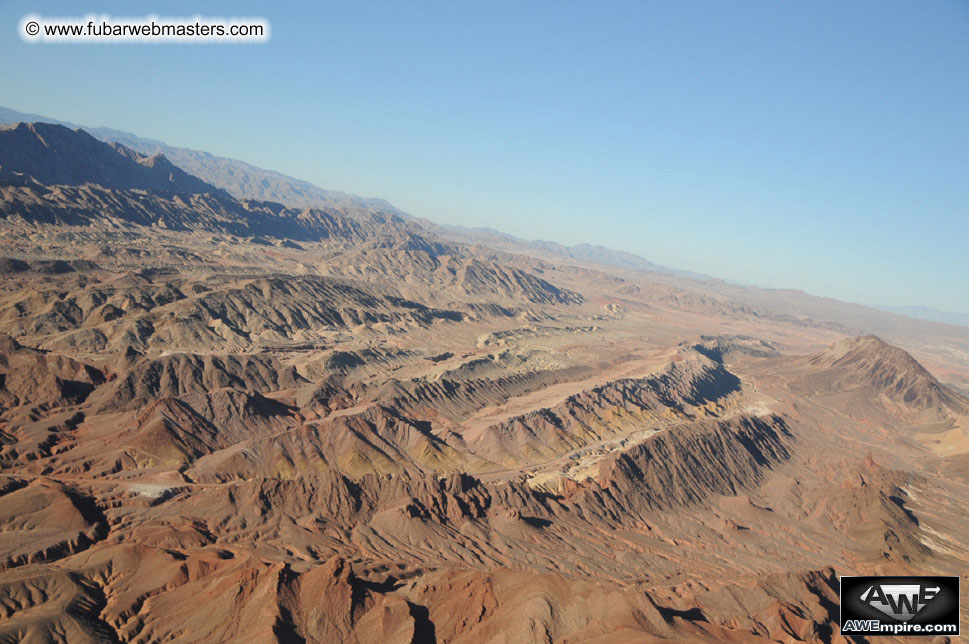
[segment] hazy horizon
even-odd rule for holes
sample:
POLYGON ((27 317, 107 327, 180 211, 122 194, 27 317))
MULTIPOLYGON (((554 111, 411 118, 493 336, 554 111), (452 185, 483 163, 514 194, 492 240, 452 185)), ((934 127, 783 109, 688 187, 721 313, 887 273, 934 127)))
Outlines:
MULTIPOLYGON (((0 39, 0 51, 24 71, 7 82, 5 107, 94 127, 102 126, 238 159, 331 189, 384 198, 408 213, 446 224, 490 227, 524 238, 600 245, 642 256, 658 264, 766 288, 790 288, 872 306, 922 306, 948 312, 969 313, 969 261, 965 257, 969 128, 961 114, 969 98, 969 82, 953 63, 969 55, 969 9, 955 2, 916 6, 900 3, 785 5, 612 5, 607 12, 579 4, 490 7, 489 11, 443 6, 305 8, 302 14, 248 4, 212 3, 203 8, 177 2, 165 7, 164 15, 264 15, 273 26, 268 45, 125 46, 26 44, 11 30, 0 39)), ((80 11, 65 3, 11 3, 0 9, 9 25, 28 12, 44 15, 133 14, 123 3, 99 2, 80 11)))

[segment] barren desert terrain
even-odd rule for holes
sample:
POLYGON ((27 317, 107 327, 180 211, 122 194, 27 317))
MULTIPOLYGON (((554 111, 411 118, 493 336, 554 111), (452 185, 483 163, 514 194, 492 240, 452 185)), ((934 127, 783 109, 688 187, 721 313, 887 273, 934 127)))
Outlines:
POLYGON ((922 321, 793 291, 770 291, 682 274, 604 251, 525 243, 493 232, 451 229, 408 216, 382 201, 300 191, 278 178, 272 184, 215 158, 181 153, 187 173, 167 158, 58 125, 21 123, 0 128, 0 642, 355 642, 406 643, 844 642, 837 623, 840 574, 966 574, 969 566, 969 328, 922 321))

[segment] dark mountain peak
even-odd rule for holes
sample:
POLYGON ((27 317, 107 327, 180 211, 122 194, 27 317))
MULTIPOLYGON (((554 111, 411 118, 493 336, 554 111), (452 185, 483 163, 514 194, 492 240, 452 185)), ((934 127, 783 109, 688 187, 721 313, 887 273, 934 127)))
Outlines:
POLYGON ((159 153, 148 157, 143 157, 140 162, 147 167, 167 166, 174 167, 163 154, 159 153))
POLYGON ((44 139, 41 131, 45 125, 50 125, 43 123, 28 123, 20 122, 20 123, 0 125, 0 132, 5 132, 15 133, 19 136, 24 137, 32 137, 37 139, 44 145, 48 145, 44 139))
POLYGON ((823 377, 828 389, 848 391, 862 387, 870 387, 883 394, 889 399, 915 409, 946 407, 959 413, 965 410, 965 401, 938 381, 928 370, 906 351, 873 335, 845 339, 820 352, 808 357, 808 364, 823 368, 823 377))
POLYGON ((164 154, 159 153, 151 156, 141 156, 137 161, 142 165, 152 168, 164 169, 168 170, 173 169, 177 169, 175 165, 170 162, 164 154))
POLYGON ((873 349, 894 349, 905 352, 886 342, 876 335, 872 334, 862 336, 858 336, 847 338, 838 342, 833 346, 856 347, 865 347, 873 349))
POLYGON ((889 365, 900 371, 909 371, 922 377, 934 378, 919 362, 904 350, 888 343, 874 335, 868 335, 847 338, 836 343, 825 350, 813 356, 811 360, 814 364, 846 365, 866 365, 873 361, 889 365))
POLYGON ((23 183, 38 183, 44 185, 66 185, 77 186, 90 183, 113 189, 133 189, 190 193, 217 193, 219 189, 179 169, 161 155, 146 157, 127 147, 117 143, 108 144, 98 140, 82 129, 71 129, 62 125, 39 122, 0 127, 0 181, 23 183))
MULTIPOLYGON (((139 163, 144 157, 144 156, 132 149, 120 143, 114 142, 108 142, 107 145, 118 153, 122 157, 139 163)), ((78 131, 83 132, 83 130, 79 130, 78 131)))
POLYGON ((21 123, 0 126, 0 138, 7 146, 18 145, 27 149, 39 146, 52 150, 77 152, 97 149, 101 142, 82 129, 72 129, 65 126, 52 123, 42 122, 21 123))

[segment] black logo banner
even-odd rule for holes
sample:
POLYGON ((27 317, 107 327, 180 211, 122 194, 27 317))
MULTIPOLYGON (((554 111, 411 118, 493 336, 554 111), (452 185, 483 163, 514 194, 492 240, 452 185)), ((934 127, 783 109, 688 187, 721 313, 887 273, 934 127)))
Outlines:
POLYGON ((845 576, 841 578, 841 630, 843 636, 916 636, 959 635, 959 577, 942 576, 922 577, 908 576, 890 577, 868 576, 845 576))

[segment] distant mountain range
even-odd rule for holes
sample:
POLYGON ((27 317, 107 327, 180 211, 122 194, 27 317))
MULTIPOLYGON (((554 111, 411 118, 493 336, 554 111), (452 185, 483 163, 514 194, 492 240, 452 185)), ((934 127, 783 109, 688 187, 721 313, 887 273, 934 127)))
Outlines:
POLYGON ((168 191, 187 193, 221 193, 220 189, 185 172, 161 154, 146 156, 118 143, 106 144, 80 129, 73 131, 63 126, 39 122, 0 126, 0 180, 7 182, 43 185, 82 185, 86 183, 97 183, 105 188, 168 191))
POLYGON ((938 322, 969 327, 969 314, 963 313, 944 311, 928 307, 920 306, 876 306, 877 309, 896 314, 938 322))
MULTIPOLYGON (((413 232, 440 237, 459 244, 487 246, 494 249, 540 257, 565 259, 633 270, 658 273, 695 280, 713 280, 710 276, 661 266, 634 254, 589 244, 569 246, 545 240, 526 240, 489 228, 472 228, 438 224, 422 218, 414 218, 383 199, 367 198, 322 188, 305 181, 251 165, 242 161, 187 148, 170 146, 165 143, 108 127, 86 127, 40 115, 0 107, 0 125, 33 122, 53 123, 74 129, 81 127, 93 137, 112 144, 150 171, 143 174, 146 182, 150 174, 158 179, 167 172, 171 178, 166 189, 164 181, 154 187, 170 190, 190 179, 200 183, 188 192, 205 192, 205 186, 221 188, 237 199, 275 202, 291 208, 320 208, 332 213, 368 222, 374 214, 380 221, 395 218, 407 220, 413 232)), ((879 310, 931 321, 969 327, 969 315, 942 311, 920 306, 880 306, 879 310)), ((61 167, 58 172, 77 173, 83 169, 61 167)), ((72 181, 47 181, 37 178, 42 183, 65 183, 72 186, 72 181)), ((0 159, 0 180, 4 180, 3 169, 4 162, 0 159)), ((258 234, 254 228, 249 234, 258 234)))
POLYGON ((38 122, 0 125, 0 217, 18 219, 30 224, 40 223, 78 225, 136 225, 251 237, 263 235, 302 241, 330 240, 353 245, 371 244, 376 247, 420 249, 436 253, 444 252, 444 247, 419 235, 396 214, 381 214, 357 207, 352 218, 325 208, 295 208, 268 201, 235 198, 227 192, 181 170, 160 153, 147 157, 119 143, 98 140, 82 129, 51 123, 38 122))
MULTIPOLYGON (((474 256, 463 247, 415 225, 412 219, 350 201, 337 205, 297 208, 270 201, 238 198, 175 167, 162 153, 147 157, 119 143, 100 141, 83 130, 52 123, 39 122, 0 126, 0 221, 20 230, 49 226, 83 227, 91 234, 125 231, 146 239, 155 230, 204 233, 203 237, 230 235, 260 246, 303 249, 295 242, 321 244, 330 251, 325 268, 332 275, 343 275, 344 269, 358 278, 360 265, 372 273, 431 284, 437 289, 450 288, 469 296, 484 294, 540 304, 574 304, 584 301, 577 294, 558 288, 529 271, 474 256)), ((24 270, 14 261, 6 270, 24 270)), ((104 247, 97 252, 110 255, 114 249, 104 247)), ((515 314, 510 308, 501 312, 515 314)))
MULTIPOLYGON (((134 134, 107 127, 88 127, 40 115, 0 107, 0 124, 39 122, 59 124, 72 129, 82 128, 94 137, 103 141, 120 144, 142 155, 150 157, 162 154, 178 168, 226 191, 236 198, 276 202, 295 208, 325 208, 351 216, 360 210, 411 217, 383 199, 367 198, 322 188, 277 172, 256 167, 239 160, 213 155, 207 152, 171 146, 157 140, 143 138, 134 134)), ((599 263, 616 267, 665 273, 697 279, 710 279, 706 276, 660 266, 634 254, 586 244, 567 246, 555 242, 539 240, 527 241, 493 229, 440 225, 425 219, 416 221, 425 230, 461 243, 483 245, 498 249, 541 256, 562 257, 578 261, 599 263)))
POLYGON ((563 258, 581 262, 590 262, 620 268, 661 273, 692 279, 705 280, 716 279, 707 275, 668 267, 656 264, 640 256, 628 252, 615 250, 599 245, 584 243, 568 246, 556 242, 543 240, 525 240, 492 228, 470 227, 437 224, 423 218, 417 220, 423 228, 442 236, 469 245, 480 245, 492 248, 542 257, 563 258))
POLYGON ((150 156, 162 154, 175 165, 186 172, 223 189, 237 198, 277 202, 293 207, 365 208, 372 211, 402 213, 384 200, 360 197, 342 192, 324 189, 303 181, 272 171, 256 167, 244 162, 192 149, 170 146, 160 141, 143 138, 127 132, 105 127, 88 127, 40 115, 20 112, 0 106, 0 124, 12 124, 20 122, 41 122, 58 124, 73 129, 82 128, 96 138, 108 142, 119 143, 143 155, 150 156))

